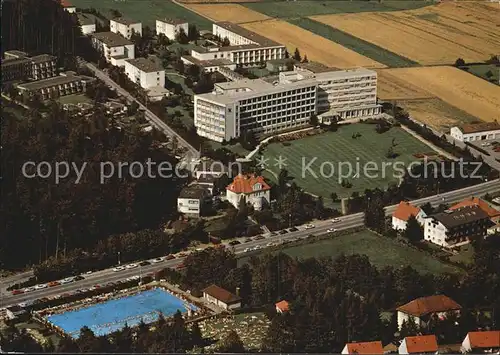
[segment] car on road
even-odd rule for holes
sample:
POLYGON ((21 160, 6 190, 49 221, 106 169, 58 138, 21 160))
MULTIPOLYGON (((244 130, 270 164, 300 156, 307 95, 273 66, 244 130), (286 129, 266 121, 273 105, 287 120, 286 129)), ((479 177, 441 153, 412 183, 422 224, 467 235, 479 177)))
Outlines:
POLYGON ((88 271, 84 273, 84 274, 88 275, 93 273, 93 271, 88 271))
POLYGON ((74 277, 70 277, 66 278, 62 280, 60 280, 61 285, 62 284, 65 284, 70 283, 74 281, 74 277))
POLYGON ((339 218, 335 218, 330 221, 333 223, 337 223, 341 221, 341 219, 339 218))
POLYGON ((75 281, 80 281, 85 279, 83 276, 79 275, 75 277, 74 280, 75 281))
POLYGON ((165 257, 166 260, 170 260, 175 259, 175 256, 172 254, 170 254, 165 257))
POLYGON ((122 266, 118 266, 112 269, 114 270, 112 271, 116 272, 121 271, 125 269, 126 268, 122 266))
POLYGON ((283 235, 288 233, 288 231, 286 230, 282 230, 278 232, 280 233, 278 234, 283 235))
POLYGON ((244 252, 248 252, 252 250, 252 248, 246 248, 245 247, 244 252))
POLYGON ((159 258, 152 259, 151 262, 152 263, 158 263, 163 261, 164 259, 161 257, 157 257, 159 258))
POLYGON ((230 242, 229 241, 229 245, 233 246, 241 244, 241 242, 237 240, 235 240, 230 242))
POLYGON ((307 224, 306 226, 305 224, 305 229, 310 229, 315 228, 315 225, 313 224, 307 224))
POLYGON ((124 267, 127 269, 133 269, 138 267, 138 264, 133 263, 131 264, 130 264, 124 267))
POLYGON ((51 281, 53 282, 49 282, 48 285, 50 287, 60 286, 59 285, 61 284, 57 281, 51 281))
POLYGON ((333 228, 331 228, 327 230, 328 233, 332 233, 337 232, 337 229, 333 228))
POLYGON ((48 285, 46 284, 38 284, 40 285, 36 285, 35 288, 36 289, 43 289, 48 287, 48 285))
POLYGON ((291 232, 295 232, 299 230, 295 227, 293 227, 288 230, 291 232))
POLYGON ((30 292, 36 289, 34 288, 36 287, 30 287, 26 288, 22 291, 26 292, 30 292))
POLYGON ((146 266, 152 264, 148 261, 143 261, 138 264, 141 266, 146 266))

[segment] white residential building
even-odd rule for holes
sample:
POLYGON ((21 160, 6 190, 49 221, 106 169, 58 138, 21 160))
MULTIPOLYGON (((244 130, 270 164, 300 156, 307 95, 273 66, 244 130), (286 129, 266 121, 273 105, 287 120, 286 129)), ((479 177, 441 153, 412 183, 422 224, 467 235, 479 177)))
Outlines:
POLYGON ((156 56, 151 56, 147 58, 138 58, 125 60, 125 73, 129 78, 133 82, 145 89, 149 89, 157 86, 164 87, 165 85, 165 71, 161 62, 156 56))
POLYGON ((409 355, 407 354, 436 354, 438 350, 437 340, 435 335, 422 335, 420 336, 412 336, 404 338, 400 345, 398 349, 399 354, 409 355))
POLYGON ((230 70, 235 70, 237 65, 228 59, 201 60, 199 60, 192 56, 183 55, 181 58, 182 62, 187 65, 196 65, 202 68, 206 72, 214 72, 219 71, 220 68, 226 68, 230 70))
POLYGON ((94 18, 91 17, 83 13, 79 13, 78 16, 78 21, 80 25, 81 30, 83 35, 88 35, 96 32, 96 24, 94 18))
POLYGON ((485 123, 468 124, 460 127, 456 126, 451 128, 450 134, 453 138, 463 142, 472 142, 485 140, 500 139, 500 124, 496 122, 483 122, 485 123))
POLYGON ((430 242, 446 248, 452 248, 467 244, 474 239, 484 238, 487 234, 487 229, 493 224, 488 215, 478 205, 473 206, 467 206, 453 210, 449 210, 429 216, 426 220, 424 228, 424 239, 430 242))
POLYGON ((210 194, 206 189, 196 186, 191 186, 183 189, 180 194, 177 200, 177 208, 178 212, 182 213, 188 216, 195 217, 200 217, 202 214, 205 206, 210 198, 210 194))
POLYGON ((107 62, 108 62, 115 66, 125 66, 125 59, 135 59, 135 49, 134 45, 130 40, 126 39, 118 34, 111 32, 101 32, 92 34, 92 43, 94 47, 103 54, 107 62))
POLYGON ((296 66, 294 71, 282 72, 279 76, 280 82, 285 84, 302 80, 316 80, 318 84, 317 99, 317 111, 320 122, 329 124, 332 118, 348 119, 357 118, 367 118, 377 116, 381 113, 381 105, 377 104, 377 74, 375 71, 362 68, 347 70, 335 70, 316 72, 296 66))
POLYGON ((220 142, 238 138, 245 131, 251 131, 259 134, 276 133, 287 129, 302 127, 307 125, 312 115, 316 113, 316 97, 317 83, 313 80, 306 80, 289 84, 274 85, 259 79, 255 80, 244 80, 215 84, 214 92, 194 96, 194 120, 198 135, 220 142))
POLYGON ((203 297, 206 301, 214 304, 225 310, 232 310, 241 308, 241 298, 237 295, 235 295, 224 289, 220 287, 215 285, 211 285, 203 290, 203 297))
POLYGON ((156 35, 163 34, 171 40, 175 40, 176 35, 182 30, 188 35, 189 29, 188 22, 182 20, 174 19, 162 19, 160 20, 156 20, 156 35))
POLYGON ((247 204, 251 204, 255 210, 261 210, 264 205, 270 203, 270 186, 267 184, 262 176, 246 175, 239 174, 239 175, 235 177, 232 183, 226 187, 226 197, 228 202, 238 209, 241 200, 244 199, 247 204))
POLYGON ((347 343, 342 350, 341 354, 364 354, 375 355, 380 354, 380 355, 384 354, 384 350, 381 341, 374 341, 370 342, 361 342, 347 343))
POLYGON ((392 228, 395 230, 405 230, 408 221, 411 216, 415 217, 422 227, 425 223, 426 214, 421 208, 413 206, 412 204, 406 201, 401 201, 395 210, 392 215, 392 228))
POLYGON ((60 2, 64 9, 66 11, 70 13, 76 13, 76 6, 72 5, 69 1, 65 0, 61 0, 60 2))
POLYGON ((432 296, 418 298, 408 303, 397 308, 397 315, 398 329, 401 329, 404 322, 414 322, 419 327, 426 327, 432 315, 441 318, 445 317, 447 312, 460 312, 461 306, 452 299, 444 295, 434 295, 432 296))
POLYGON ((110 28, 111 32, 119 34, 125 38, 130 39, 133 32, 141 36, 142 36, 142 26, 141 22, 133 21, 133 20, 121 17, 122 18, 117 18, 110 20, 110 28))

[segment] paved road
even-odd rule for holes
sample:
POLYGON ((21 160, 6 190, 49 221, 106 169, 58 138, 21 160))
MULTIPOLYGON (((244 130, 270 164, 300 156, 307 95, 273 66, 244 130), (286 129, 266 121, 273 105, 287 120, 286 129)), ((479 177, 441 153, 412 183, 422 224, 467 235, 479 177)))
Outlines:
MULTIPOLYGON (((83 280, 73 283, 40 290, 33 291, 29 293, 18 295, 12 295, 4 290, 6 285, 0 285, 0 289, 4 292, 0 301, 0 307, 3 307, 39 298, 53 296, 77 290, 77 289, 88 288, 96 284, 104 284, 110 282, 115 282, 142 273, 142 275, 167 267, 173 267, 181 263, 184 258, 179 258, 138 268, 115 272, 111 269, 103 270, 85 276, 85 280, 83 280)), ((341 222, 333 223, 329 220, 315 222, 315 228, 306 230, 304 226, 299 226, 297 232, 292 232, 282 235, 270 236, 262 240, 243 243, 234 247, 235 254, 243 254, 245 249, 257 246, 258 245, 265 249, 268 243, 307 237, 310 234, 320 235, 327 233, 328 229, 333 227, 339 230, 354 228, 364 224, 363 213, 358 213, 341 217, 341 222)), ((428 202, 437 205, 443 202, 444 197, 446 202, 455 202, 471 196, 476 196, 500 190, 500 180, 495 180, 489 182, 474 186, 412 201, 416 205, 422 205, 428 202)), ((386 214, 389 215, 395 210, 396 205, 386 207, 386 214)))
POLYGON ((141 109, 145 111, 145 117, 151 124, 153 126, 164 133, 168 137, 176 136, 180 147, 184 147, 187 151, 184 158, 190 163, 200 158, 200 154, 199 151, 191 145, 182 137, 145 106, 134 98, 131 94, 117 84, 107 75, 92 64, 87 62, 87 66, 95 75, 109 86, 113 88, 121 95, 125 97, 130 101, 136 101, 141 109))

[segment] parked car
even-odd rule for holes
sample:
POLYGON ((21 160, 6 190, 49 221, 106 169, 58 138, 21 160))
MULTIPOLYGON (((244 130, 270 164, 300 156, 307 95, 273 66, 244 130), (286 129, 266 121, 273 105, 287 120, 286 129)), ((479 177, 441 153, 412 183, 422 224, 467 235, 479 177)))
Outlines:
POLYGON ((237 240, 232 240, 234 241, 229 242, 229 245, 233 246, 241 244, 241 242, 237 240))

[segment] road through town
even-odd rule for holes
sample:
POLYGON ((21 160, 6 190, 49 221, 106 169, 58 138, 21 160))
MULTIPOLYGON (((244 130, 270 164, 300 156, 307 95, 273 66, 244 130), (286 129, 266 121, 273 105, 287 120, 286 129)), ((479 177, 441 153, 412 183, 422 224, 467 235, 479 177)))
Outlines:
MULTIPOLYGON (((0 286, 0 293, 2 293, 0 300, 0 307, 4 307, 44 297, 49 297, 74 291, 78 289, 88 288, 98 284, 104 284, 121 280, 134 276, 142 274, 142 276, 166 267, 174 267, 182 262, 185 258, 178 258, 142 267, 115 272, 112 268, 95 272, 88 275, 84 275, 85 279, 77 282, 33 291, 23 294, 13 295, 6 291, 7 284, 2 280, 0 286)), ((328 229, 333 228, 340 230, 348 229, 364 225, 363 213, 357 213, 341 217, 339 222, 333 224, 331 220, 319 221, 314 222, 316 228, 308 229, 303 226, 299 226, 297 231, 281 235, 269 236, 262 240, 253 240, 250 242, 239 244, 234 247, 234 251, 237 255, 245 253, 245 248, 252 248, 258 245, 263 248, 252 253, 260 252, 266 249, 267 245, 270 243, 307 237, 310 234, 319 235, 327 233, 328 229)), ((471 196, 480 196, 486 193, 496 192, 500 190, 500 180, 495 180, 470 187, 412 201, 416 205, 422 205, 428 202, 434 205, 437 205, 444 202, 449 203, 458 201, 471 196)), ((395 210, 396 205, 386 207, 386 214, 389 215, 395 210)))

